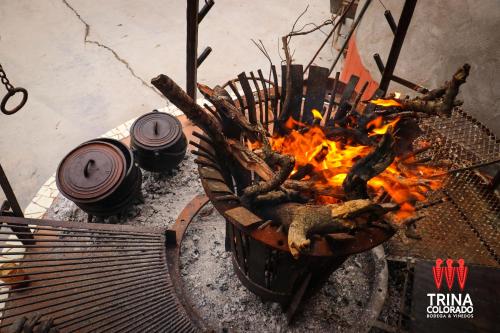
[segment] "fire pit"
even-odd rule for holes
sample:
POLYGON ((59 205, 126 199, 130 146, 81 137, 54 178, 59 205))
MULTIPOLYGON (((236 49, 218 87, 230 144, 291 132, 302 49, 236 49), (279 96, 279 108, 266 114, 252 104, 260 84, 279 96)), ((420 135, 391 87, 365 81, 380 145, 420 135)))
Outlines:
POLYGON ((196 104, 168 77, 160 76, 152 80, 153 84, 209 136, 197 133, 202 142, 196 143, 200 176, 205 190, 216 208, 226 219, 226 249, 231 251, 235 271, 244 285, 263 299, 279 302, 291 318, 304 297, 310 296, 349 255, 366 251, 386 241, 399 229, 405 229, 407 237, 417 237, 411 227, 419 217, 415 215, 417 201, 425 201, 427 192, 439 187, 441 183, 436 175, 443 173, 441 166, 426 166, 412 160, 415 150, 426 148, 415 140, 420 134, 415 114, 426 117, 445 116, 453 109, 458 89, 468 75, 469 65, 463 66, 446 85, 421 99, 378 98, 384 94, 378 90, 366 107, 360 103, 363 91, 355 94, 356 78, 347 84, 328 78, 328 69, 311 65, 307 79, 303 77, 303 67, 296 64, 282 67, 283 86, 278 86, 276 69, 272 67, 274 82, 265 79, 259 69, 259 79, 251 72, 250 81, 244 72, 227 84, 237 98, 232 98, 226 90, 220 87, 212 89, 199 84, 199 89, 217 110, 206 104, 204 109, 196 104), (254 94, 251 81, 257 90, 254 94), (236 84, 243 90, 243 97, 236 84))

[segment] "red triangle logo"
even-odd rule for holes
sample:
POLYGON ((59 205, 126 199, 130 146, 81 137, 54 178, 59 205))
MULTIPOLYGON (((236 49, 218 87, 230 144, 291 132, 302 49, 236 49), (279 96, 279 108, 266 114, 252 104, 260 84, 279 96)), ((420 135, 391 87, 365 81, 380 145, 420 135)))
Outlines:
POLYGON ((467 279, 468 271, 468 267, 465 266, 464 259, 459 259, 458 262, 459 266, 457 269, 457 275, 460 288, 463 292, 464 286, 465 288, 465 283, 467 279))
POLYGON ((454 279, 456 267, 453 267, 453 259, 447 259, 446 261, 447 267, 444 268, 444 271, 447 284, 449 290, 451 291, 451 290, 453 286, 454 279))
POLYGON ((443 262, 443 260, 439 258, 437 260, 436 258, 436 263, 434 267, 433 268, 433 273, 435 284, 438 291, 441 287, 442 281, 442 277, 443 269, 441 266, 443 262))

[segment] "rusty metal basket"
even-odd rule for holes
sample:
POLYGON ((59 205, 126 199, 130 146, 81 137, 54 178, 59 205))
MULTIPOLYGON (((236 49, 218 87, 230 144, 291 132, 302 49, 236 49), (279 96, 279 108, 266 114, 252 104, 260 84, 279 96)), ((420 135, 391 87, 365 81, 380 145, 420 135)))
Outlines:
MULTIPOLYGON (((295 260, 289 253, 286 234, 271 225, 260 228, 255 227, 264 221, 240 204, 236 195, 251 182, 254 176, 237 171, 225 174, 207 136, 198 135, 201 141, 199 148, 199 171, 204 189, 216 208, 226 219, 226 249, 231 251, 235 271, 244 285, 263 299, 279 302, 288 310, 289 319, 294 314, 298 305, 308 289, 316 290, 349 255, 365 251, 388 240, 393 234, 389 231, 374 227, 357 233, 353 241, 335 243, 332 252, 328 237, 315 238, 310 254, 295 260)), ((442 202, 426 208, 428 216, 417 229, 424 240, 418 241, 409 241, 397 238, 389 242, 388 251, 393 257, 404 258, 411 257, 433 259, 437 257, 460 257, 471 263, 498 265, 498 247, 499 199, 492 188, 484 184, 472 170, 463 170, 448 177, 442 190, 433 194, 432 201, 442 202)), ((465 167, 497 160, 500 156, 500 141, 483 125, 457 108, 450 118, 433 118, 423 119, 420 124, 426 140, 437 142, 430 153, 432 161, 449 160, 454 161, 453 167, 465 167)), ((303 78, 303 69, 301 65, 291 65, 292 86, 291 113, 294 119, 309 124, 313 121, 312 109, 320 110, 327 122, 344 103, 349 103, 354 109, 358 105, 366 87, 355 91, 359 78, 353 75, 347 83, 328 77, 328 69, 312 66, 307 78, 303 78)), ((234 97, 234 103, 253 124, 258 120, 271 132, 274 119, 279 116, 285 93, 279 86, 276 69, 272 67, 272 80, 265 79, 261 70, 257 71, 258 75, 241 73, 237 79, 228 82, 225 87, 234 97)), ((282 87, 285 87, 286 66, 282 66, 282 87)), ((384 92, 377 90, 371 98, 382 96, 384 92)))
MULTIPOLYGON (((264 221, 240 204, 236 195, 252 181, 253 175, 236 170, 231 174, 225 174, 215 153, 210 144, 210 139, 203 135, 197 135, 201 140, 198 160, 200 177, 205 191, 217 209, 226 219, 226 249, 231 251, 235 271, 244 285, 264 300, 279 302, 291 318, 295 312, 304 295, 309 295, 326 281, 332 272, 342 264, 348 256, 368 250, 386 241, 393 235, 392 231, 376 227, 371 227, 356 233, 355 240, 336 242, 332 250, 331 243, 335 241, 327 237, 320 237, 314 240, 310 253, 297 260, 290 254, 287 243, 287 235, 271 224, 256 228, 264 221)), ((358 103, 363 92, 355 93, 355 87, 360 79, 354 75, 347 84, 337 79, 328 78, 328 69, 315 66, 310 67, 308 78, 303 79, 303 66, 293 64, 291 68, 292 85, 291 112, 293 119, 310 124, 313 120, 312 109, 318 110, 327 117, 333 114, 333 108, 348 102, 352 105, 358 103)), ((266 80, 259 69, 257 78, 252 72, 249 79, 245 73, 241 73, 236 80, 229 81, 227 85, 235 97, 235 104, 252 124, 258 120, 271 132, 274 119, 279 116, 284 94, 278 83, 276 68, 272 66, 273 80, 266 80)), ((286 66, 282 66, 282 77, 286 76, 286 66)))

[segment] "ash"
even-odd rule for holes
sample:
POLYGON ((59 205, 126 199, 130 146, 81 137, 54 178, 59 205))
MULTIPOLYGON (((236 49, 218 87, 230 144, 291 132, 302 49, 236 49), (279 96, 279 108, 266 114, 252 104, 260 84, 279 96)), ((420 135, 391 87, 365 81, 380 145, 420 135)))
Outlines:
POLYGON ((330 332, 334 331, 345 332, 360 332, 369 330, 367 324, 363 319, 366 306, 372 292, 371 287, 377 269, 370 252, 351 257, 333 274, 321 290, 303 303, 291 325, 287 324, 286 317, 277 303, 264 303, 255 295, 243 286, 234 272, 230 252, 226 252, 224 248, 225 221, 209 203, 192 222, 187 231, 181 249, 181 272, 185 292, 191 303, 210 327, 220 331, 285 332, 330 332))
MULTIPOLYGON (((188 151, 185 157, 178 167, 171 171, 163 174, 157 173, 153 173, 143 170, 142 190, 143 200, 138 201, 119 216, 113 216, 105 219, 94 217, 93 222, 100 223, 114 223, 136 225, 140 225, 148 227, 168 227, 174 224, 177 217, 185 206, 191 201, 194 196, 204 193, 198 176, 197 166, 194 162, 194 156, 188 151)), ((45 217, 49 219, 83 222, 87 221, 87 214, 80 209, 72 202, 59 194, 59 195, 46 213, 45 217)))

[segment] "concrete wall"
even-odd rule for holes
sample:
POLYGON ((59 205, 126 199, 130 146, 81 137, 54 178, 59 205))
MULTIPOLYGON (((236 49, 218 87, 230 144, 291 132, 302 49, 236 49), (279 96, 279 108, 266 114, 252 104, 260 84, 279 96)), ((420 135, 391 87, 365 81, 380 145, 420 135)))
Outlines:
MULTIPOLYGON (((479 119, 500 136, 500 0, 449 0, 443 1, 419 0, 399 58, 395 73, 400 76, 430 88, 435 88, 451 77, 458 67, 467 62, 472 65, 468 82, 462 87, 460 98, 464 100, 464 109, 479 119)), ((372 56, 378 52, 385 62, 388 56, 393 37, 383 14, 385 9, 379 1, 373 0, 358 28, 356 36, 357 45, 364 65, 377 81, 381 78, 372 56)), ((391 11, 397 23, 403 6, 404 0, 382 0, 383 4, 391 11)), ((407 89, 393 82, 388 90, 406 92, 407 89)), ((365 0, 361 0, 358 9, 362 6, 365 0)))
MULTIPOLYGON (((22 206, 26 206, 43 183, 54 173, 59 162, 69 150, 82 142, 96 137, 132 118, 157 108, 166 106, 167 102, 150 85, 150 79, 160 73, 168 74, 183 87, 185 82, 186 0, 106 0, 17 0, 13 1, 0 1, 0 60, 12 83, 29 89, 29 99, 24 109, 11 117, 0 114, 0 159, 22 206)), ((250 1, 216 0, 216 4, 203 21, 199 37, 199 51, 209 44, 214 50, 199 69, 198 81, 210 85, 221 84, 243 72, 262 68, 266 74, 269 67, 267 60, 251 42, 251 38, 264 42, 275 64, 279 64, 278 38, 289 32, 295 19, 309 4, 309 9, 297 26, 309 22, 322 22, 330 17, 328 0, 284 0, 274 1, 260 0, 250 1)), ((296 63, 307 63, 325 37, 320 31, 305 37, 293 39, 292 46, 296 63)), ((336 55, 336 50, 325 48, 318 58, 317 65, 329 66, 336 55)), ((6 92, 0 85, 0 98, 6 92)), ((0 204, 4 197, 0 190, 0 204)))

